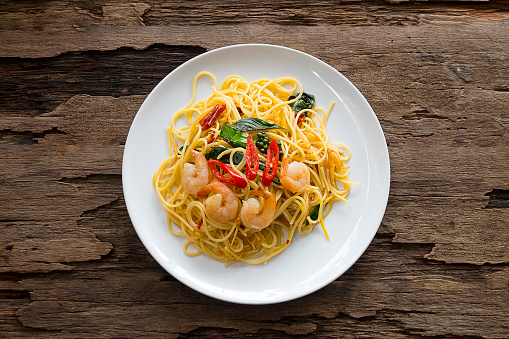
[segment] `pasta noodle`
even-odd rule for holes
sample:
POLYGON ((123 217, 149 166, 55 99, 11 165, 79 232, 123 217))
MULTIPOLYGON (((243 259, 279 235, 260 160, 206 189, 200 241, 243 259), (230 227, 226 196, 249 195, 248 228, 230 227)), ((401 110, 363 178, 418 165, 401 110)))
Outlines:
MULTIPOLYGON (((183 235, 188 239, 183 248, 186 254, 192 256, 203 253, 228 265, 238 261, 250 264, 266 263, 287 248, 296 234, 308 235, 318 223, 329 239, 323 221, 330 211, 333 203, 339 201, 347 202, 346 198, 353 183, 348 179, 348 167, 344 164, 351 156, 350 149, 344 144, 329 141, 326 131, 326 124, 334 103, 326 109, 318 107, 295 110, 290 106, 304 97, 303 86, 295 78, 262 79, 249 83, 239 76, 234 75, 227 78, 218 86, 215 78, 210 72, 201 72, 194 78, 192 98, 189 103, 174 115, 167 130, 170 156, 161 163, 153 178, 153 184, 167 213, 168 228, 175 235, 183 235), (244 118, 257 118, 278 127, 264 129, 265 136, 258 134, 260 130, 242 131, 241 135, 277 140, 280 158, 278 173, 271 185, 263 186, 264 174, 260 168, 253 180, 246 179, 246 165, 249 155, 245 147, 230 144, 225 138, 220 137, 225 125, 230 126, 244 118), (205 182, 200 185, 199 176, 201 155, 208 155, 215 147, 222 152, 214 157, 227 164, 234 172, 231 176, 247 181, 246 187, 227 186, 231 193, 229 204, 223 195, 222 206, 230 207, 233 219, 219 221, 222 208, 207 208, 209 192, 219 193, 220 187, 209 184, 215 180, 206 165, 203 173, 205 182), (197 80, 203 76, 209 76, 214 82, 210 96, 195 102, 197 80), (294 193, 291 171, 309 172, 309 180, 301 190, 294 193), (269 225, 259 229, 249 226, 249 221, 258 222, 257 207, 266 212, 263 217, 270 216, 269 225), (202 125, 219 106, 225 104, 224 109, 217 118, 211 120, 210 127, 202 125), (189 193, 187 187, 194 185, 202 192, 189 193), (215 186, 204 193, 203 184, 208 187, 215 186), (281 171, 286 160, 287 170, 281 171), (253 203, 255 207, 249 208, 249 203, 253 203), (185 165, 194 162, 195 166, 185 165)), ((258 150, 259 163, 267 165, 268 154, 258 150)), ((226 178, 231 178, 222 168, 219 172, 226 178)))

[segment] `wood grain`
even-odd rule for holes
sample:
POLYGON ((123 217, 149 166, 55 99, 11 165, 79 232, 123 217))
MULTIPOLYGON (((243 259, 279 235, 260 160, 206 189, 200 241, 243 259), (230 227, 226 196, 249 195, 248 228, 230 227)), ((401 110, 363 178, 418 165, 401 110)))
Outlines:
POLYGON ((506 1, 433 2, 385 1, 228 2, 219 5, 207 2, 151 1, 128 3, 117 1, 4 1, 0 6, 0 155, 3 161, 0 170, 0 331, 4 337, 178 337, 283 337, 304 336, 358 338, 386 337, 509 338, 509 186, 509 98, 509 7, 506 1), (375 239, 357 263, 336 281, 309 296, 286 303, 266 306, 235 305, 205 297, 178 282, 153 260, 138 239, 128 217, 122 193, 121 166, 124 143, 132 119, 148 93, 170 71, 192 57, 221 46, 252 42, 280 44, 307 52, 332 65, 350 79, 370 102, 383 128, 391 157, 391 190, 387 211, 375 239))

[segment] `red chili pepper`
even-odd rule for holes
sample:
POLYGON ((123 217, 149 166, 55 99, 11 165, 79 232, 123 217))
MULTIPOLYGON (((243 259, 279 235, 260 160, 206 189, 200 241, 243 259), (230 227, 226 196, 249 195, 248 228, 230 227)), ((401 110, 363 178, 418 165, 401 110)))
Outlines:
POLYGON ((209 135, 209 139, 207 139, 207 143, 213 143, 211 142, 215 141, 216 137, 216 135, 217 134, 213 133, 209 135))
POLYGON ((256 178, 259 167, 259 158, 257 150, 251 135, 249 135, 247 140, 246 151, 246 176, 248 180, 253 180, 256 178))
POLYGON ((299 124, 303 121, 304 121, 306 117, 303 115, 299 116, 299 117, 297 121, 297 124, 299 124))
POLYGON ((199 122, 202 128, 202 130, 206 130, 209 129, 222 112, 226 109, 226 104, 221 104, 223 105, 217 105, 203 118, 199 122))
POLYGON ((269 145, 267 152, 267 156, 266 165, 262 178, 262 184, 265 186, 269 186, 272 182, 275 176, 277 171, 277 167, 279 160, 279 149, 276 140, 272 139, 269 145))
POLYGON ((200 219, 197 224, 196 226, 198 230, 199 230, 201 226, 203 223, 203 218, 200 218, 200 219))
POLYGON ((224 183, 240 188, 245 188, 247 185, 247 180, 246 180, 232 168, 225 164, 217 160, 212 159, 207 162, 209 168, 216 179, 224 183), (232 176, 230 177, 226 177, 220 173, 216 166, 217 164, 226 172, 232 176))

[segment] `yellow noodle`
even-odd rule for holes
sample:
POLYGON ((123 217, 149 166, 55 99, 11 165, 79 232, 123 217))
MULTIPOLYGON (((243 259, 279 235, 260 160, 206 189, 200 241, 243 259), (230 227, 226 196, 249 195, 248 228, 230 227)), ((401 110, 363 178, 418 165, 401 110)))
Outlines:
MULTIPOLYGON (((284 77, 272 80, 265 78, 249 83, 239 76, 233 75, 224 80, 218 88, 216 78, 210 72, 201 72, 194 78, 191 101, 174 115, 167 130, 170 156, 162 162, 153 177, 153 183, 162 204, 167 212, 168 226, 173 235, 184 235, 188 240, 184 245, 184 251, 187 255, 194 256, 202 253, 222 262, 227 266, 238 261, 250 264, 266 264, 268 260, 283 252, 290 244, 296 232, 303 235, 309 234, 317 223, 321 226, 325 235, 329 239, 323 220, 331 211, 331 204, 338 201, 348 202, 346 198, 353 183, 348 178, 348 167, 344 164, 351 158, 351 150, 340 142, 329 142, 325 128, 334 104, 330 104, 327 110, 320 107, 295 112, 289 105, 299 99, 303 92, 302 84, 294 78, 284 77), (205 198, 198 198, 185 192, 181 183, 184 164, 193 161, 192 149, 206 155, 215 145, 229 148, 220 155, 229 160, 230 164, 244 179, 246 149, 233 147, 219 137, 221 126, 230 125, 244 117, 258 117, 283 128, 264 131, 267 137, 278 140, 281 144, 281 153, 291 161, 297 161, 308 165, 310 172, 310 184, 303 192, 293 193, 275 182, 264 188, 277 198, 274 219, 270 225, 260 230, 249 228, 243 225, 238 215, 226 223, 220 223, 212 219, 205 208, 205 198), (214 84, 208 97, 195 102, 197 82, 202 75, 210 77, 214 84), (198 123, 217 105, 225 104, 226 108, 207 131, 198 123), (238 165, 233 164, 234 153, 242 153, 244 158, 238 165), (289 95, 299 92, 298 97, 288 101, 289 95), (309 216, 314 207, 317 218, 309 216)), ((229 186, 241 203, 250 197, 250 191, 263 187, 261 183, 263 170, 259 170, 258 175, 243 189, 229 186)), ((267 157, 259 152, 260 163, 265 163, 267 157)), ((265 200, 260 198, 261 205, 265 205, 265 200)))

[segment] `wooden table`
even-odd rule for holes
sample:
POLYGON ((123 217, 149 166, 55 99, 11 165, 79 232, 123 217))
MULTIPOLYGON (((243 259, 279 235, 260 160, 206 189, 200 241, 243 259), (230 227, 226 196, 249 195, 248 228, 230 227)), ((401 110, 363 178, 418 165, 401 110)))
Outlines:
POLYGON ((284 337, 296 335, 351 338, 374 337, 508 338, 509 330, 509 3, 502 1, 439 2, 375 1, 264 1, 248 3, 229 1, 213 4, 206 1, 1 1, 0 6, 0 157, 0 337, 148 337, 243 336, 284 337), (301 50, 324 60, 348 77, 370 102, 385 132, 391 160, 391 190, 386 214, 371 245, 355 265, 330 285, 308 296, 290 302, 264 306, 234 305, 206 297, 175 280, 153 260, 138 238, 128 216, 122 192, 121 175, 122 154, 130 123, 147 94, 165 75, 190 58, 218 47, 249 42, 277 44, 301 50))

